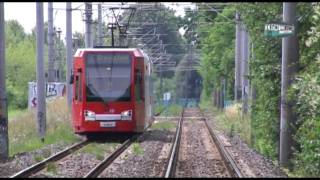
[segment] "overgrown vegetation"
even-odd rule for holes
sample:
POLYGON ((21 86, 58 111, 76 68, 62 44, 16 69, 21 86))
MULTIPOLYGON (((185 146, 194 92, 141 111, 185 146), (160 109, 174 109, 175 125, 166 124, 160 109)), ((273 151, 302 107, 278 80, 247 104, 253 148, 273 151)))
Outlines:
POLYGON ((173 104, 168 105, 166 108, 165 106, 165 110, 161 113, 161 116, 180 116, 183 108, 181 105, 173 104))
POLYGON ((110 151, 111 152, 116 146, 116 144, 114 143, 91 143, 78 151, 80 152, 78 153, 87 153, 95 155, 97 160, 103 160, 105 157, 106 152, 110 151))
POLYGON ((34 110, 24 112, 18 115, 9 121, 9 152, 10 156, 20 152, 26 152, 41 148, 42 147, 49 144, 60 143, 71 143, 79 140, 79 138, 75 135, 71 125, 71 121, 69 109, 65 98, 57 98, 57 99, 47 104, 47 114, 46 118, 47 122, 47 127, 46 136, 43 144, 38 136, 36 118, 34 110))
MULTIPOLYGON (((278 155, 280 123, 280 98, 281 76, 281 38, 268 38, 264 36, 264 25, 267 23, 282 20, 282 3, 257 3, 239 3, 229 4, 221 9, 221 12, 217 16, 209 15, 200 11, 197 18, 208 23, 206 25, 198 27, 198 34, 203 34, 202 29, 209 29, 207 36, 200 36, 199 40, 202 57, 199 72, 203 79, 203 90, 201 95, 202 107, 209 105, 208 100, 212 102, 212 93, 214 89, 221 87, 220 78, 224 77, 227 81, 226 99, 233 100, 234 72, 235 25, 228 20, 234 20, 236 9, 241 14, 241 18, 245 25, 249 34, 251 43, 250 60, 250 73, 249 77, 251 85, 256 93, 255 98, 251 102, 250 114, 251 130, 251 139, 245 134, 241 135, 242 124, 235 123, 240 119, 224 114, 218 113, 219 118, 222 123, 221 126, 229 132, 237 132, 245 140, 251 142, 252 146, 261 153, 277 161, 278 155)), ((297 122, 293 124, 296 128, 294 136, 296 141, 295 151, 295 155, 292 160, 294 167, 294 171, 289 173, 292 176, 307 176, 318 177, 320 174, 320 122, 320 78, 319 68, 320 28, 319 22, 320 16, 320 12, 319 3, 298 3, 297 7, 299 50, 300 53, 298 74, 295 82, 290 89, 290 94, 288 95, 295 104, 295 112, 297 116, 297 122)))
POLYGON ((133 149, 133 153, 136 155, 141 155, 145 152, 144 151, 140 144, 136 142, 132 144, 133 149))
POLYGON ((301 7, 301 11, 308 12, 310 13, 305 17, 308 20, 306 26, 303 30, 305 31, 301 37, 302 38, 300 48, 301 57, 300 60, 300 71, 295 83, 291 88, 291 92, 289 95, 291 99, 295 100, 295 111, 297 115, 296 129, 295 139, 298 145, 295 152, 295 157, 293 161, 295 166, 295 170, 299 176, 319 177, 320 173, 320 92, 320 74, 319 70, 320 64, 320 56, 319 52, 320 46, 320 3, 315 3, 311 4, 305 5, 301 7))
POLYGON ((170 121, 161 121, 163 122, 153 123, 152 127, 153 129, 166 130, 171 130, 176 128, 176 126, 174 122, 170 121))
POLYGON ((226 133, 229 137, 233 137, 235 135, 239 135, 243 141, 244 140, 248 145, 251 145, 251 139, 250 135, 251 129, 251 122, 250 118, 246 115, 242 115, 241 109, 241 105, 239 104, 235 104, 226 108, 224 111, 222 111, 213 106, 212 102, 209 100, 202 100, 200 104, 200 108, 206 111, 208 111, 214 114, 214 124, 217 129, 226 133))
POLYGON ((57 164, 56 166, 55 162, 49 162, 46 166, 47 172, 50 174, 54 174, 52 175, 57 174, 57 164))

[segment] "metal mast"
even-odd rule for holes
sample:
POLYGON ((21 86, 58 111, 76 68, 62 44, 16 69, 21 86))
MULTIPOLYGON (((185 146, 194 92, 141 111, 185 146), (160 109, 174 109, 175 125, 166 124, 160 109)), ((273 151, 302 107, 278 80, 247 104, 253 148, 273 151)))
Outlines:
MULTIPOLYGON (((297 71, 297 67, 299 59, 299 54, 298 43, 297 32, 292 36, 282 38, 282 60, 281 83, 281 112, 280 135, 280 154, 279 161, 281 166, 289 166, 289 160, 292 156, 292 148, 293 143, 292 130, 292 126, 295 121, 296 117, 294 115, 292 107, 292 103, 286 97, 288 89, 292 83, 295 75, 297 71)), ((296 31, 297 27, 296 12, 296 3, 283 3, 283 22, 294 25, 296 31)))
POLYGON ((66 76, 67 96, 68 105, 70 106, 71 105, 72 95, 72 87, 70 83, 69 85, 72 68, 72 6, 70 2, 67 2, 66 5, 66 45, 67 49, 66 56, 67 65, 66 76))
POLYGON ((4 25, 5 27, 4 18, 4 2, 0 2, 0 161, 4 161, 8 159, 8 129, 7 108, 6 88, 5 79, 5 73, 6 75, 5 66, 5 30, 4 25))

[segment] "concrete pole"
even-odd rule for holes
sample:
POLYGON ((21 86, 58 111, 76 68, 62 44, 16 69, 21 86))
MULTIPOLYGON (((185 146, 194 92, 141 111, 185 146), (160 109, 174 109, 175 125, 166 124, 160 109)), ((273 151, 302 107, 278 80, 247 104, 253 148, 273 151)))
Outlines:
POLYGON ((52 2, 48 2, 48 32, 47 36, 48 40, 48 82, 53 82, 55 78, 54 79, 55 74, 54 65, 54 56, 53 52, 54 48, 53 39, 54 34, 53 31, 53 4, 52 2))
POLYGON ((240 15, 237 11, 236 13, 236 33, 235 50, 235 78, 234 95, 235 93, 234 99, 235 101, 239 101, 241 98, 241 66, 240 62, 241 56, 241 26, 240 15))
POLYGON ((221 78, 220 79, 220 86, 221 84, 220 91, 220 107, 222 111, 224 108, 224 90, 225 86, 224 88, 225 84, 225 78, 223 77, 221 78))
MULTIPOLYGON (((292 126, 296 118, 293 112, 292 106, 292 102, 289 101, 286 96, 287 95, 287 91, 294 79, 297 69, 299 58, 299 54, 297 32, 292 36, 282 38, 282 61, 281 84, 281 112, 280 135, 280 156, 279 158, 280 166, 290 167, 289 161, 292 156, 293 137, 292 130, 292 126)), ((283 22, 290 24, 294 24, 295 28, 295 32, 297 30, 296 11, 296 3, 283 3, 283 22)))
POLYGON ((85 24, 86 22, 85 29, 85 47, 87 48, 91 48, 93 47, 92 34, 92 4, 90 3, 85 3, 85 24))
POLYGON ((103 45, 102 28, 102 11, 101 4, 98 4, 98 45, 101 46, 103 45))
POLYGON ((6 85, 5 82, 6 73, 5 68, 5 30, 4 25, 5 27, 4 14, 4 2, 0 2, 0 161, 4 161, 7 160, 9 155, 8 150, 9 149, 8 144, 8 127, 7 108, 6 85))
POLYGON ((46 90, 44 68, 44 24, 43 7, 43 3, 41 2, 37 2, 36 5, 36 24, 37 32, 36 36, 37 58, 37 104, 37 111, 38 131, 39 135, 42 141, 44 141, 45 134, 46 128, 46 105, 45 96, 46 90))
POLYGON ((67 2, 66 5, 66 46, 67 50, 66 55, 67 66, 66 77, 67 97, 67 99, 69 107, 70 107, 72 98, 72 86, 73 85, 69 84, 72 70, 72 57, 73 59, 72 50, 72 7, 71 2, 67 2))
POLYGON ((245 115, 248 111, 248 92, 249 88, 248 77, 248 68, 249 50, 250 46, 249 45, 249 39, 248 32, 244 29, 243 28, 242 35, 242 53, 241 58, 242 56, 241 63, 241 67, 242 93, 242 104, 243 102, 242 111, 245 115))

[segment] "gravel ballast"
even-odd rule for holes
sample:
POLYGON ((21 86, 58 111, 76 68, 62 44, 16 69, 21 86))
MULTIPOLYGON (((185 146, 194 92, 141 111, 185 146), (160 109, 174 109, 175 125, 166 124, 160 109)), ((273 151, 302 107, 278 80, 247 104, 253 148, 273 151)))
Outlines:
POLYGON ((281 171, 279 167, 274 165, 271 160, 265 157, 249 147, 239 136, 235 135, 231 137, 227 136, 224 132, 217 130, 218 129, 215 125, 216 118, 212 112, 204 112, 207 119, 210 123, 208 123, 209 125, 223 142, 226 144, 230 144, 226 148, 233 157, 244 176, 245 177, 288 177, 285 173, 281 171))

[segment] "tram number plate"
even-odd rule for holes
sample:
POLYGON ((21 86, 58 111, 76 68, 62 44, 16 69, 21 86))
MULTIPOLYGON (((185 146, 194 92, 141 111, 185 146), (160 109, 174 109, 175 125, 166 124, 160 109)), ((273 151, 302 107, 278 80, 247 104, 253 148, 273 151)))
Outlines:
POLYGON ((116 123, 117 122, 100 122, 100 126, 103 127, 115 127, 116 123))

